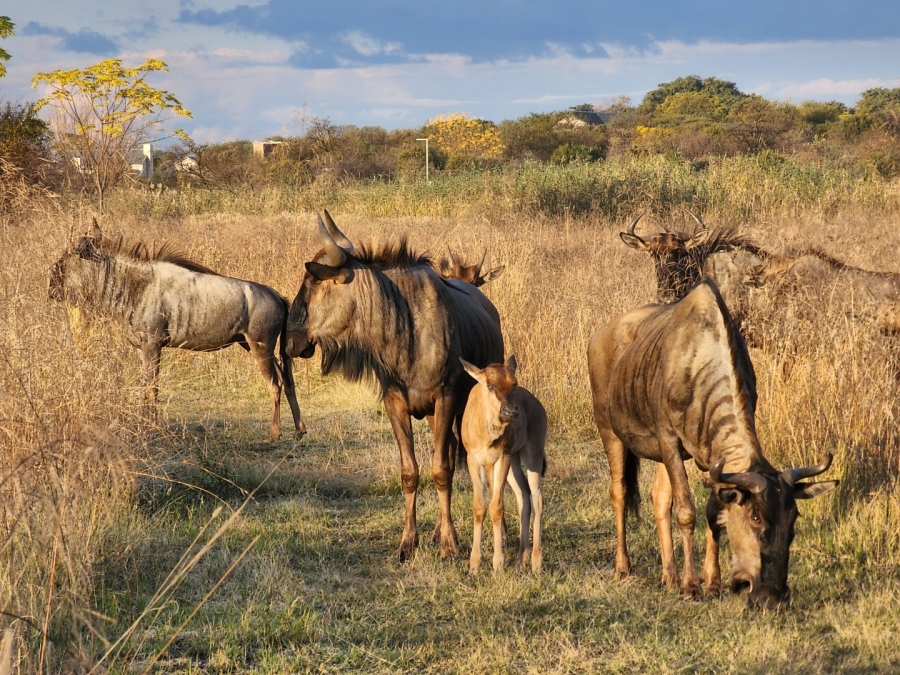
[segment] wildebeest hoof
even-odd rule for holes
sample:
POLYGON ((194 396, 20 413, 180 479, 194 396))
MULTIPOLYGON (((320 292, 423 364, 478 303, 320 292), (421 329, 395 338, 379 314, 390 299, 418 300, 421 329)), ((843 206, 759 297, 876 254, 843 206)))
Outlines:
POLYGON ((707 586, 704 592, 704 597, 717 599, 722 596, 722 588, 721 583, 717 582, 713 582, 707 586))
POLYGON ((699 601, 703 599, 703 594, 699 585, 700 584, 692 584, 687 587, 683 589, 683 599, 693 601, 699 601))

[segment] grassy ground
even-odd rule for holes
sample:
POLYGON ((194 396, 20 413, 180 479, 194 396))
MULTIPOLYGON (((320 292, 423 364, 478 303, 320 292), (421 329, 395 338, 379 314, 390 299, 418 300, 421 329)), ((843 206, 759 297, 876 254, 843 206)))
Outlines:
MULTIPOLYGON (((546 218, 509 211, 497 217, 373 217, 332 209, 339 225, 357 242, 408 232, 414 248, 439 253, 446 243, 507 266, 504 275, 485 289, 502 314, 507 351, 518 356, 522 382, 542 399, 550 414, 549 469, 545 484, 545 571, 539 577, 512 568, 470 578, 466 561, 471 539, 471 486, 464 470, 457 473, 452 511, 463 548, 459 559, 443 560, 427 542, 438 507, 428 473, 430 437, 424 424, 416 426, 417 453, 423 474, 418 503, 422 545, 411 563, 399 567, 391 557, 399 542, 403 511, 396 444, 371 389, 318 375, 318 362, 295 362, 298 392, 310 434, 302 441, 267 442, 268 401, 254 362, 237 347, 213 354, 164 352, 160 424, 149 429, 141 411, 136 354, 107 323, 73 333, 70 316, 46 297, 48 270, 73 233, 90 225, 85 213, 47 210, 48 216, 1 223, 0 350, 0 527, 0 627, 11 627, 12 664, 20 672, 100 671, 125 672, 503 672, 894 672, 900 667, 895 635, 900 631, 900 510, 896 343, 845 316, 829 315, 813 332, 790 360, 778 347, 752 353, 759 380, 759 431, 766 454, 777 466, 808 464, 833 449, 838 491, 803 505, 791 562, 792 607, 775 615, 749 612, 744 595, 691 604, 661 587, 656 532, 648 504, 628 532, 634 574, 624 581, 613 578, 613 529, 605 460, 591 422, 584 347, 591 332, 610 318, 654 297, 650 262, 618 241, 622 222, 604 217, 546 218)), ((137 208, 104 225, 148 241, 174 240, 193 258, 226 274, 263 281, 289 296, 297 289, 299 265, 315 248, 312 214, 203 214, 170 219, 151 217, 137 208)), ((890 214, 859 203, 830 217, 812 207, 801 215, 738 221, 744 230, 773 248, 810 241, 858 266, 895 271, 900 235, 890 214)), ((705 492, 695 475, 695 504, 705 503, 705 492)), ((643 229, 662 225, 650 215, 643 229)))

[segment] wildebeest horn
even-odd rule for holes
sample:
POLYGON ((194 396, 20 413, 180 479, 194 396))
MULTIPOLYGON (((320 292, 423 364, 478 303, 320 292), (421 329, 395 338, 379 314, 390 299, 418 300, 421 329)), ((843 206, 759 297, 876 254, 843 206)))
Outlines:
POLYGON ((710 469, 709 473, 711 480, 715 483, 729 484, 746 489, 755 494, 760 494, 766 489, 767 483, 765 479, 761 474, 754 472, 731 473, 723 474, 722 472, 725 462, 725 457, 721 457, 710 469))
POLYGON ((708 229, 708 228, 701 218, 700 218, 691 211, 686 209, 687 212, 694 220, 701 229, 708 229))
POLYGON ((325 252, 328 256, 329 266, 334 267, 342 267, 346 261, 347 252, 336 243, 328 228, 320 215, 317 213, 318 228, 325 252))
POLYGON ((339 230, 326 208, 324 210, 324 214, 326 226, 335 243, 349 253, 353 253, 354 246, 350 240, 339 230))
POLYGON ((446 249, 446 252, 448 260, 451 266, 455 264, 455 261, 453 253, 449 245, 445 245, 446 249))
POLYGON ((480 274, 484 263, 486 258, 486 249, 485 249, 480 260, 475 269, 475 272, 476 276, 480 274))
POLYGON ((638 238, 641 241, 643 241, 640 236, 635 233, 635 228, 637 223, 641 219, 645 212, 641 212, 636 216, 630 224, 627 229, 627 233, 638 238))
POLYGON ((817 465, 809 467, 802 467, 786 469, 781 473, 786 483, 792 486, 799 480, 816 476, 826 471, 832 463, 833 455, 829 450, 824 460, 817 465))

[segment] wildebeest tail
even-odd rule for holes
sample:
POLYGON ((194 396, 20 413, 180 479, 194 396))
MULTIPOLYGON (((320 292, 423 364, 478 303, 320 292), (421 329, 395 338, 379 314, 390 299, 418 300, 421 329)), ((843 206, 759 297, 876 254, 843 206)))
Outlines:
POLYGON ((624 478, 626 490, 626 513, 630 513, 638 520, 640 516, 639 509, 641 499, 639 485, 639 458, 630 451, 626 451, 625 458, 624 478))

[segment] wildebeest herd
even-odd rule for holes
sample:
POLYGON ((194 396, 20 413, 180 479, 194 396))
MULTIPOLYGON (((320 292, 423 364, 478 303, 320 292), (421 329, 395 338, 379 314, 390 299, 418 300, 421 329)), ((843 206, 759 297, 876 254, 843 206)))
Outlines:
MULTIPOLYGON (((378 246, 353 244, 326 212, 316 221, 321 249, 305 263, 300 287, 292 303, 267 286, 219 275, 163 246, 155 251, 95 232, 74 242, 50 271, 50 297, 117 320, 140 353, 151 415, 155 415, 161 349, 166 346, 207 352, 237 343, 253 354, 272 394, 271 439, 280 435, 280 396, 287 394, 297 438, 306 432, 294 389, 292 357, 311 358, 319 347, 324 374, 340 372, 349 380, 374 379, 399 448, 405 518, 396 559, 410 560, 419 541, 416 510, 419 469, 414 451, 411 417, 428 420, 433 439, 431 473, 438 495, 439 512, 432 539, 444 557, 458 553, 459 542, 450 511, 456 458, 465 456, 474 489, 474 530, 469 569, 476 574, 480 566, 482 521, 490 511, 495 569, 503 566, 503 487, 507 482, 515 493, 520 519, 519 565, 525 564, 531 546, 531 568, 540 571, 543 558, 541 539, 547 415, 539 401, 516 382, 516 358, 505 353, 499 312, 478 287, 500 276, 503 267, 483 271, 484 260, 469 266, 451 251, 438 263, 411 250, 405 238, 378 246), (484 505, 484 478, 492 489, 489 508, 484 505)), ((728 231, 710 232, 701 219, 691 214, 699 228, 692 234, 665 231, 646 240, 635 233, 639 215, 620 236, 627 245, 652 255, 657 278, 658 303, 631 310, 597 330, 587 348, 594 415, 608 461, 617 535, 614 571, 627 576, 630 566, 625 536, 626 512, 638 509, 638 460, 658 462, 651 494, 659 535, 664 584, 680 587, 684 597, 717 596, 722 592, 718 547, 724 530, 732 551, 732 592, 749 588, 749 605, 770 610, 789 602, 788 565, 798 501, 832 490, 838 481, 802 482, 829 469, 831 453, 817 466, 776 470, 764 456, 756 432, 756 380, 745 339, 754 339, 747 323, 755 292, 788 276, 831 273, 848 279, 853 292, 866 298, 874 316, 887 316, 900 299, 900 276, 856 270, 814 250, 779 257, 728 231), (706 509, 707 543, 701 583, 693 558, 695 514, 684 462, 693 458, 710 492, 706 509), (682 575, 676 571, 671 524, 673 511, 685 552, 682 575)), ((884 318, 882 328, 897 330, 884 318)))

